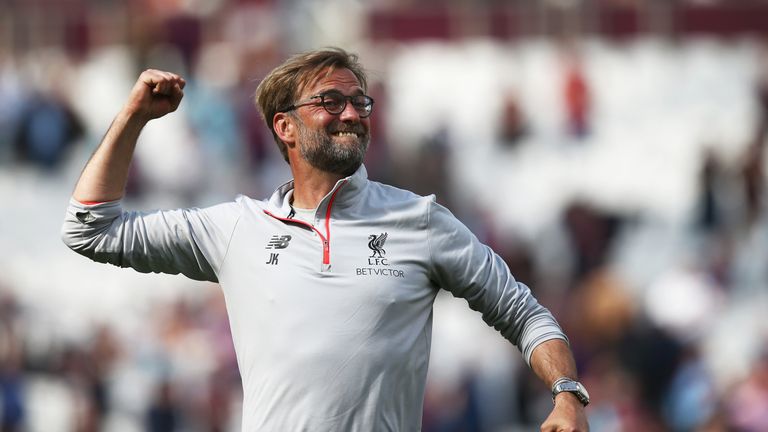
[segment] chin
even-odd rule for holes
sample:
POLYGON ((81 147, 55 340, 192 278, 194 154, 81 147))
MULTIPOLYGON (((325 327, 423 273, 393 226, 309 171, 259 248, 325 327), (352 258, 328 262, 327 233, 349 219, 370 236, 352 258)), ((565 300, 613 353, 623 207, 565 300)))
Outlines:
POLYGON ((357 147, 362 147, 363 143, 363 139, 359 137, 333 137, 332 139, 335 144, 345 147, 350 147, 352 146, 357 147))
POLYGON ((346 177, 353 175, 359 168, 362 164, 362 161, 358 162, 351 162, 347 161, 345 164, 340 164, 333 169, 332 173, 346 177))

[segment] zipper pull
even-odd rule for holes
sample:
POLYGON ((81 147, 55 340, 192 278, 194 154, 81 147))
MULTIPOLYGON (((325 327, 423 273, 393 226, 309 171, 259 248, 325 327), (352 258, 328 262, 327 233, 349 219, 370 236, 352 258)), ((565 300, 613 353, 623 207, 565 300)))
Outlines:
POLYGON ((321 272, 325 272, 329 271, 331 267, 330 260, 329 242, 327 239, 323 239, 323 261, 321 269, 321 272))

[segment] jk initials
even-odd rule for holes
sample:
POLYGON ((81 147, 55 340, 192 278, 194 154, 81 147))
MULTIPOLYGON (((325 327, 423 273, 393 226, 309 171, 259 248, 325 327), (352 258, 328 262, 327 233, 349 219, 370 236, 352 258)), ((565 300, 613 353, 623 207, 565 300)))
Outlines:
POLYGON ((267 264, 276 265, 278 264, 278 253, 271 253, 269 260, 265 263, 267 264))

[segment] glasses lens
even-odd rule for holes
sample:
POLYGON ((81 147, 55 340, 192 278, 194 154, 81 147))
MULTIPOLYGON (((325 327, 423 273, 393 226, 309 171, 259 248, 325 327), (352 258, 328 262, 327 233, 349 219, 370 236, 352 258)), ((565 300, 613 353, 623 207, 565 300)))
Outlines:
POLYGON ((322 95, 323 107, 330 113, 335 115, 340 113, 344 110, 346 103, 346 98, 341 93, 335 92, 330 92, 322 95))
POLYGON ((353 106, 360 116, 364 117, 369 115, 372 110, 372 106, 373 102, 371 98, 365 95, 357 95, 351 97, 351 102, 353 106))
POLYGON ((366 117, 370 115, 372 111, 373 99, 366 95, 356 95, 348 97, 339 92, 332 91, 321 95, 322 99, 322 104, 329 114, 337 115, 344 111, 348 98, 354 108, 361 117, 366 117))

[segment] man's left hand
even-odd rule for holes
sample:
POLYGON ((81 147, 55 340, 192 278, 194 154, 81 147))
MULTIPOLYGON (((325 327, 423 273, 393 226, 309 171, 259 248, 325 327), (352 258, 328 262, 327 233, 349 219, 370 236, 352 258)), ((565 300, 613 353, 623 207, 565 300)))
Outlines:
POLYGON ((589 427, 584 407, 573 394, 564 392, 557 395, 555 399, 555 405, 552 411, 540 428, 542 432, 589 432, 589 427))

